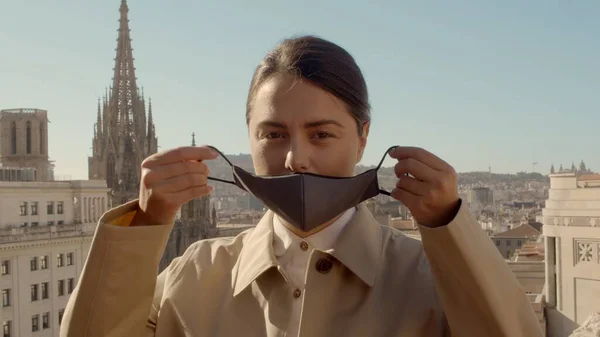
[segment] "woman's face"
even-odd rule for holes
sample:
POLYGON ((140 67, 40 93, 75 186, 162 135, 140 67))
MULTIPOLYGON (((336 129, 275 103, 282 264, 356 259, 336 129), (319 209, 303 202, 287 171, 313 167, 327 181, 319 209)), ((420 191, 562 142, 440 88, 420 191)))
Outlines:
POLYGON ((360 161, 365 147, 369 129, 369 124, 364 125, 362 137, 358 135, 356 122, 341 100, 307 81, 287 76, 275 76, 263 83, 256 94, 248 125, 252 156, 256 175, 278 175, 309 172, 324 175, 345 177, 354 175, 355 165, 360 161))

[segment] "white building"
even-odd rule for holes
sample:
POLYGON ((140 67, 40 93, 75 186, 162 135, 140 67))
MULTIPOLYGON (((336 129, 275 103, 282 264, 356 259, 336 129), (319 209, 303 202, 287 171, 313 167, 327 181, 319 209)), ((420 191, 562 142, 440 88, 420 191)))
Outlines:
POLYGON ((104 181, 63 181, 43 182, 21 181, 0 181, 0 289, 2 293, 2 307, 0 311, 0 322, 3 326, 3 336, 59 336, 59 323, 70 294, 75 286, 85 261, 98 219, 108 207, 107 202, 108 190, 104 181))
POLYGON ((592 314, 600 311, 600 175, 577 175, 573 173, 550 174, 551 186, 543 215, 543 233, 545 237, 546 277, 545 292, 547 304, 548 336, 568 336, 592 314))

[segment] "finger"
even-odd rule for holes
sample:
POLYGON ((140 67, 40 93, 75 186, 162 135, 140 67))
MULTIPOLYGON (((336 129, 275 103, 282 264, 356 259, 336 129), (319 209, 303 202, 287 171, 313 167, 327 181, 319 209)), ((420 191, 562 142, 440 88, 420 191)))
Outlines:
POLYGON ((402 159, 397 162, 394 168, 395 173, 397 177, 401 178, 407 173, 411 175, 417 179, 423 181, 432 181, 436 179, 440 172, 435 170, 418 160, 414 158, 405 158, 407 159, 402 159))
POLYGON ((184 190, 167 194, 165 197, 180 205, 183 205, 191 200, 205 196, 211 193, 214 189, 214 187, 207 185, 203 186, 198 186, 190 187, 184 190))
POLYGON ((390 193, 391 197, 399 201, 409 209, 416 209, 415 206, 418 205, 419 201, 421 197, 406 190, 399 188, 394 188, 390 193))
POLYGON ((191 187, 199 186, 203 186, 207 185, 207 176, 203 174, 193 173, 181 175, 158 182, 156 186, 152 187, 154 191, 160 193, 171 193, 180 191, 185 190, 191 187))
POLYGON ((215 159, 219 154, 213 149, 207 146, 201 146, 197 147, 193 146, 187 146, 168 150, 154 154, 143 161, 141 166, 148 168, 181 161, 196 161, 210 159, 215 159))
POLYGON ((424 197, 428 195, 429 188, 426 182, 419 181, 414 178, 405 176, 399 178, 397 183, 396 188, 404 190, 418 196, 424 197))
POLYGON ((205 196, 211 193, 214 189, 214 187, 209 185, 202 186, 195 186, 189 187, 183 190, 166 194, 165 197, 175 201, 179 204, 182 205, 190 201, 191 200, 205 196))
POLYGON ((452 168, 450 165, 441 159, 430 152, 421 148, 415 147, 402 147, 398 146, 389 152, 390 157, 399 160, 409 158, 414 158, 435 170, 442 171, 446 171, 452 168))
POLYGON ((182 175, 195 173, 200 174, 209 175, 209 168, 202 162, 198 162, 182 161, 159 166, 154 169, 144 168, 142 169, 147 172, 142 176, 142 183, 147 187, 152 187, 159 182, 182 175))
POLYGON ((153 172, 157 179, 161 179, 162 180, 171 178, 186 174, 195 173, 200 174, 209 175, 209 170, 206 164, 202 162, 192 161, 184 161, 164 165, 157 167, 153 172))

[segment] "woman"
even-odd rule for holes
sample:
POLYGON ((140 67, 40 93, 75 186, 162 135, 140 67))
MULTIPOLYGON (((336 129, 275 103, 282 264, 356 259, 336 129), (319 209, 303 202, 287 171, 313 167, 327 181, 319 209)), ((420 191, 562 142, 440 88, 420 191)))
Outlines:
POLYGON ((340 197, 347 194, 360 194, 354 178, 345 179, 337 197, 321 203, 310 202, 328 191, 320 184, 311 184, 309 176, 330 181, 337 177, 352 177, 367 143, 371 123, 366 83, 353 58, 341 47, 317 37, 305 36, 282 41, 257 67, 248 93, 246 117, 254 167, 258 176, 288 176, 271 186, 273 179, 254 177, 234 169, 237 184, 267 201, 270 209, 256 227, 233 238, 206 239, 193 245, 156 278, 156 271, 177 210, 187 201, 211 193, 205 161, 215 159, 218 154, 212 147, 182 147, 155 154, 143 161, 140 199, 108 211, 101 219, 81 279, 67 306, 60 336, 197 336, 398 336, 425 337, 448 336, 542 336, 540 325, 522 289, 498 252, 458 197, 456 176, 452 167, 431 153, 419 148, 397 147, 388 153, 397 160, 395 171, 399 181, 390 195, 407 206, 420 226, 422 243, 378 224, 364 205, 340 197), (306 221, 307 216, 329 210, 328 221, 306 221), (303 173, 302 189, 293 186, 303 173), (334 205, 343 206, 343 212, 330 211, 334 205))

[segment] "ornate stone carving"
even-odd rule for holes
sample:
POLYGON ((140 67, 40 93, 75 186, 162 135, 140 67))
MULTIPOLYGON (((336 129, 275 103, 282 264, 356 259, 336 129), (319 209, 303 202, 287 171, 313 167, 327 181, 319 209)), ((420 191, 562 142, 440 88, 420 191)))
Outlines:
POLYGON ((593 257, 593 247, 591 243, 581 243, 581 241, 578 245, 578 260, 581 262, 591 262, 593 257))
POLYGON ((575 264, 584 263, 599 263, 600 259, 600 241, 590 240, 575 240, 574 244, 575 252, 575 257, 576 259, 575 264))
POLYGON ((600 225, 600 219, 596 218, 582 217, 551 217, 546 220, 545 224, 549 224, 551 223, 556 226, 584 227, 595 227, 600 225))
POLYGON ((580 327, 573 331, 573 333, 568 337, 587 337, 600 336, 600 312, 592 312, 586 320, 580 327))

